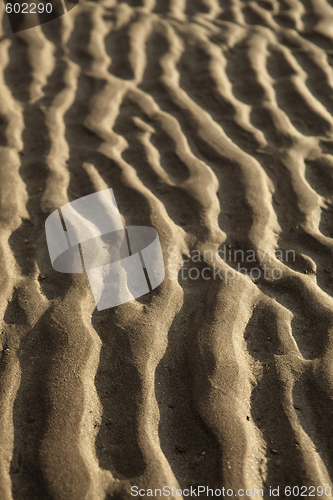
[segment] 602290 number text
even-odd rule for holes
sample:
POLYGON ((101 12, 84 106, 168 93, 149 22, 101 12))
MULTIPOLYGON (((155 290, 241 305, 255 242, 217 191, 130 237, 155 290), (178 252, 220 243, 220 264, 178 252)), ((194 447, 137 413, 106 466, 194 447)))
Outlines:
POLYGON ((41 14, 45 12, 49 14, 52 12, 52 4, 50 3, 45 4, 43 3, 37 3, 39 4, 33 3, 29 4, 27 3, 23 3, 22 5, 19 3, 7 3, 6 6, 6 13, 9 14, 15 13, 16 14, 23 13, 21 14, 28 13, 34 14, 38 13, 41 14))

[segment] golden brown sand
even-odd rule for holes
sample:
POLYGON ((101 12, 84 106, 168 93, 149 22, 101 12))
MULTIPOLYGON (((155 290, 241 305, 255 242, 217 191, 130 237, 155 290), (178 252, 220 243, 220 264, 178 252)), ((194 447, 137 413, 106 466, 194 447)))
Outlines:
POLYGON ((56 21, 13 35, 1 2, 0 63, 1 332, 0 341, 0 500, 78 500, 131 499, 131 485, 145 489, 198 487, 232 488, 239 499, 238 489, 263 488, 265 500, 270 498, 269 488, 280 487, 280 498, 285 498, 285 486, 330 486, 333 475, 333 155, 333 5, 331 0, 107 0, 96 2, 81 0, 80 5, 56 21), (125 225, 148 225, 158 230, 168 271, 164 283, 150 294, 115 308, 98 312, 85 274, 61 274, 52 269, 43 228, 48 215, 67 202, 112 187, 125 225), (261 252, 262 263, 247 263, 247 270, 268 268, 268 277, 257 280, 237 272, 235 279, 222 280, 213 273, 231 271, 237 264, 209 257, 226 245, 228 249, 261 252), (209 267, 210 279, 178 274, 183 257, 195 255, 207 255, 206 262, 184 262, 185 269, 209 267), (273 256, 276 249, 295 251, 292 261, 273 256), (272 268, 281 278, 274 280, 272 268))

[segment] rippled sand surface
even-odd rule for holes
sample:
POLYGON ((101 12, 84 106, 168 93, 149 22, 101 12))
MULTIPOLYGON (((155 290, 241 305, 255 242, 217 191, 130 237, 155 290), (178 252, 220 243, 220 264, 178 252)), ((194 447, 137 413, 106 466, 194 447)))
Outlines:
POLYGON ((1 3, 0 74, 0 319, 0 499, 5 500, 130 500, 132 484, 144 488, 184 488, 207 485, 213 488, 263 488, 267 500, 270 487, 331 485, 333 470, 333 117, 333 5, 331 0, 108 0, 97 2, 82 1, 69 14, 42 26, 13 35, 1 3), (125 225, 153 226, 158 231, 168 268, 165 282, 149 295, 115 308, 97 312, 86 275, 58 273, 52 269, 43 228, 48 215, 66 202, 112 187, 125 225), (239 272, 235 261, 215 256, 223 248, 262 256, 239 272), (200 271, 197 279, 188 278, 193 267, 200 271), (221 280, 218 273, 229 276, 236 269, 233 279, 221 280), (282 258, 289 250, 293 259, 282 258))

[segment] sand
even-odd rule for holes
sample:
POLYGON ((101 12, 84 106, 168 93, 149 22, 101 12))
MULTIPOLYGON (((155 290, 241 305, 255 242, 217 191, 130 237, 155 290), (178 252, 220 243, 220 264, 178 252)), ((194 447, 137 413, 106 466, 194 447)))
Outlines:
MULTIPOLYGON (((186 499, 188 487, 209 486, 215 493, 202 493, 199 498, 218 498, 224 487, 235 498, 259 498, 253 490, 262 489, 265 500, 279 487, 279 498, 288 498, 288 486, 304 486, 307 496, 331 498, 316 487, 332 486, 333 462, 333 259, 333 8, 331 0, 106 0, 98 2, 82 1, 66 15, 39 27, 13 34, 1 2, 0 63, 0 282, 0 496, 1 500, 118 500, 134 498, 132 487, 141 488, 141 498, 162 498, 154 489, 174 488, 174 497, 186 499), (166 269, 165 282, 149 294, 115 308, 97 311, 86 274, 62 274, 52 269, 45 236, 45 219, 67 202, 112 187, 125 226, 151 226, 159 232, 166 269)), ((298 498, 297 489, 289 498, 298 498)))

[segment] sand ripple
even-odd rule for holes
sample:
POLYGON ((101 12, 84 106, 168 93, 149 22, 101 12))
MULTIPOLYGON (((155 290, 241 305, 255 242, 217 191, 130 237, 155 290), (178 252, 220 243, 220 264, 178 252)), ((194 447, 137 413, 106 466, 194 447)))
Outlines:
MULTIPOLYGON (((304 485, 331 485, 333 477, 333 434, 331 428, 333 408, 333 238, 333 8, 329 0, 105 0, 98 3, 81 0, 79 6, 54 22, 13 35, 1 4, 2 27, 0 35, 0 263, 1 267, 0 404, 0 498, 4 500, 80 500, 129 499, 131 485, 153 488, 207 485, 214 488, 262 488, 269 499, 269 486, 304 485), (112 186, 124 224, 156 227, 163 247, 166 265, 173 264, 175 279, 166 279, 158 289, 141 299, 98 313, 85 275, 62 275, 52 269, 45 240, 44 223, 49 213, 69 201, 112 186), (247 275, 253 268, 266 269, 270 278, 256 280, 236 271, 236 280, 188 279, 177 272, 182 267, 181 255, 212 255, 225 248, 263 255, 262 262, 247 263, 247 275), (276 258, 276 250, 295 252, 291 262, 276 258), (281 280, 272 278, 272 269, 281 274, 281 280)), ((224 274, 238 268, 235 262, 209 258, 194 267, 224 274)))

